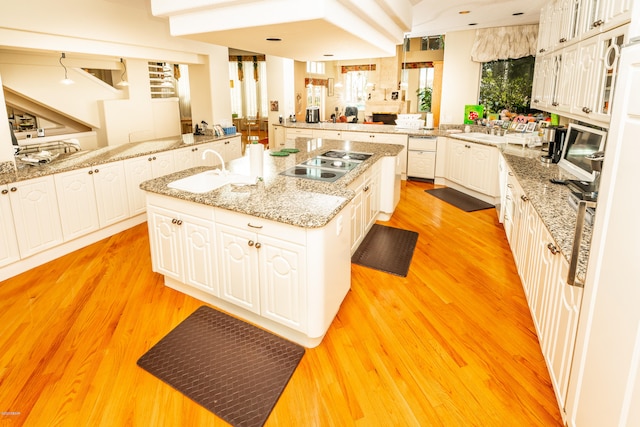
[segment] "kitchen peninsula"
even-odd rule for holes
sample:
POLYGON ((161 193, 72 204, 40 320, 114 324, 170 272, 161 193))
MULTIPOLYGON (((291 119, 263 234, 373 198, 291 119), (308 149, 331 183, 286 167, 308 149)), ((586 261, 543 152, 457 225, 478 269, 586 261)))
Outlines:
MULTIPOLYGON (((197 167, 143 182, 140 187, 147 192, 147 208, 153 269, 164 275, 166 285, 213 305, 307 347, 315 347, 321 342, 350 287, 350 256, 381 212, 382 218, 391 216, 398 201, 400 176, 398 155, 404 147, 391 144, 375 144, 334 140, 298 138, 294 143, 298 152, 281 157, 264 154, 263 179, 255 185, 227 185, 206 193, 197 193, 170 188, 170 183, 201 172, 206 168, 197 167), (354 153, 366 153, 371 155, 333 183, 281 174, 321 154, 339 150, 354 153)), ((227 169, 235 174, 250 175, 250 158, 246 155, 227 164, 227 169)))

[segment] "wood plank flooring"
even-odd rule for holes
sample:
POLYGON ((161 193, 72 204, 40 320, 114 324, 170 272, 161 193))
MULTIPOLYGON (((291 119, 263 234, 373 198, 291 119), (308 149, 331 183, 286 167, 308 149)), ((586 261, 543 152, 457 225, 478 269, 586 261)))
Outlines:
MULTIPOLYGON (((307 352, 267 422, 267 426, 557 426, 563 425, 508 243, 494 209, 465 213, 423 192, 432 184, 410 181, 404 184, 401 202, 389 225, 417 231, 420 235, 409 273, 406 279, 356 265, 352 265, 352 287, 321 345, 307 352)), ((136 366, 136 359, 203 303, 165 287, 160 276, 151 272, 146 224, 141 225, 0 283, 0 426, 223 426, 227 424, 136 366)))

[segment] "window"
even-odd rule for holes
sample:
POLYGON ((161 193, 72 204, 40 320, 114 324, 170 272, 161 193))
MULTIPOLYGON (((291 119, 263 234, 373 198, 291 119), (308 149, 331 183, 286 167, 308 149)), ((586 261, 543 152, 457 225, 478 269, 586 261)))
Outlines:
POLYGON ((535 63, 535 59, 532 55, 517 59, 500 60, 483 63, 480 90, 479 103, 483 105, 486 113, 498 113, 505 109, 513 113, 528 113, 536 111, 530 109, 530 101, 535 63))
POLYGON ((312 74, 325 74, 325 63, 323 62, 307 62, 306 65, 307 67, 306 72, 312 74))
POLYGON ((232 113, 237 117, 256 117, 257 115, 264 116, 268 115, 268 103, 266 77, 266 61, 241 60, 239 65, 237 60, 231 60, 229 63, 230 87, 232 113), (243 77, 240 81, 240 70, 242 70, 243 77))
POLYGON ((417 93, 418 97, 418 111, 425 112, 430 112, 432 104, 432 93, 433 87, 434 71, 433 67, 424 67, 419 69, 419 88, 417 93))
POLYGON ((345 75, 345 85, 344 98, 347 104, 358 106, 359 109, 364 109, 368 97, 368 93, 371 91, 373 84, 369 82, 368 71, 348 71, 345 75))
POLYGON ((427 36, 422 38, 421 43, 421 50, 425 51, 426 50, 439 50, 444 49, 444 45, 443 36, 438 35, 436 36, 427 36))

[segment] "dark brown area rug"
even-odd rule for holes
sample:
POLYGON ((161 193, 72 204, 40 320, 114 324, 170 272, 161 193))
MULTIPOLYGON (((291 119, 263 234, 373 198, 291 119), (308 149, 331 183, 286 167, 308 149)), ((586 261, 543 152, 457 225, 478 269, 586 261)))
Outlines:
POLYGON ((495 206, 488 203, 468 195, 452 188, 444 187, 446 188, 439 188, 426 190, 424 191, 464 211, 469 212, 492 208, 495 206))
POLYGON ((137 361, 139 366, 234 426, 263 426, 305 352, 304 348, 300 346, 209 307, 202 306, 171 331, 137 361))
POLYGON ((353 263, 382 271, 399 276, 406 277, 408 273, 418 236, 417 232, 385 226, 378 224, 374 224, 352 257, 351 261, 353 263))

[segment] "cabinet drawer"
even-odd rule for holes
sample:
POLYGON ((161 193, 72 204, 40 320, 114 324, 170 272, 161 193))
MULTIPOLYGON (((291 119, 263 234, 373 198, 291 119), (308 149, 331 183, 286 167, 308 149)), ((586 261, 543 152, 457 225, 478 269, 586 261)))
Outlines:
POLYGON ((216 222, 255 233, 269 236, 294 243, 302 244, 306 244, 306 231, 302 228, 252 216, 236 212, 233 212, 222 209, 216 210, 216 222))
POLYGON ((286 138, 307 137, 311 138, 312 136, 313 138, 313 131, 310 129, 286 129, 286 138))
POLYGON ((408 148, 409 150, 426 151, 436 151, 437 147, 437 138, 417 138, 409 137, 408 148))

